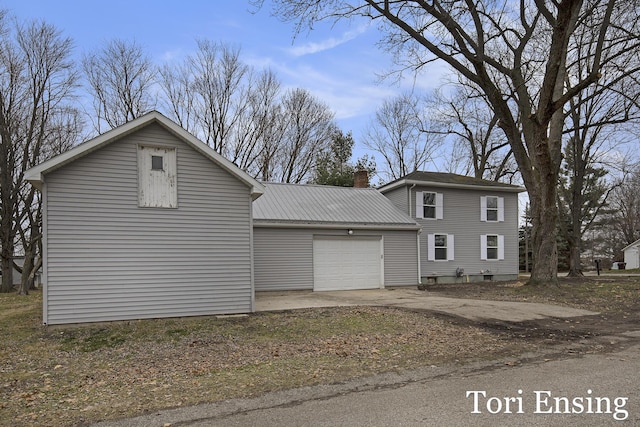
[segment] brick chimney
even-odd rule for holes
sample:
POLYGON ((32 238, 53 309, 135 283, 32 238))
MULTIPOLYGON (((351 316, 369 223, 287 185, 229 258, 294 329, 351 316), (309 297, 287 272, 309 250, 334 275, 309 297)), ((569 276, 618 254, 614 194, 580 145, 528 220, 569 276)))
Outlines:
POLYGON ((357 170, 354 174, 354 188, 368 188, 369 186, 369 182, 368 171, 366 170, 357 170))

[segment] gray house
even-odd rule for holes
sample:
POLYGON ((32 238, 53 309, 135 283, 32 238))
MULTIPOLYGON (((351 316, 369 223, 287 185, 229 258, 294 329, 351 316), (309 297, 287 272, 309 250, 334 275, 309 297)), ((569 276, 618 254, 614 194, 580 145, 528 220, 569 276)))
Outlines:
POLYGON ((419 281, 418 260, 419 254, 418 237, 420 226, 408 216, 399 210, 375 188, 352 188, 309 185, 276 184, 268 183, 262 196, 254 202, 254 262, 256 291, 273 290, 336 290, 381 288, 387 286, 418 285, 419 281))
POLYGON ((264 192, 263 186, 176 124, 157 112, 152 112, 76 147, 28 171, 26 179, 43 191, 43 322, 53 324, 228 313, 252 312, 254 291, 253 274, 252 201, 264 192))
POLYGON ((518 193, 525 191, 522 187, 453 174, 416 171, 383 186, 379 190, 397 207, 414 218, 422 227, 420 238, 420 267, 422 282, 454 282, 488 280, 512 280, 518 277, 518 193))

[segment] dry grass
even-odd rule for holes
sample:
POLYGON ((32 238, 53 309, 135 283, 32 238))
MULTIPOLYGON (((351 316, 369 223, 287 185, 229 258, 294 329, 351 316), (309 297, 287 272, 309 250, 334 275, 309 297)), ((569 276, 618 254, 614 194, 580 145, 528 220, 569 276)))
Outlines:
POLYGON ((532 343, 520 342, 474 327, 458 325, 426 314, 392 309, 364 307, 303 310, 285 313, 260 313, 242 317, 208 317, 150 320, 59 328, 40 326, 41 298, 37 292, 29 296, 0 295, 0 338, 3 344, 0 354, 0 425, 70 425, 130 416, 157 409, 259 394, 269 391, 313 384, 335 382, 385 371, 518 354, 533 347, 532 343))
MULTIPOLYGON (((329 383, 392 370, 506 357, 537 349, 542 345, 542 335, 531 337, 456 322, 422 312, 413 312, 390 308, 357 307, 301 310, 282 313, 258 313, 243 317, 207 317, 150 320, 54 328, 41 326, 41 295, 37 292, 25 297, 12 294, 0 294, 0 422, 0 426, 59 426, 84 424, 100 420, 127 417, 158 409, 255 395, 270 391, 320 383, 329 383)), ((639 312, 640 278, 602 278, 598 279, 562 280, 560 288, 531 288, 520 283, 443 285, 430 289, 441 294, 460 297, 545 302, 590 309, 624 317, 639 312)))

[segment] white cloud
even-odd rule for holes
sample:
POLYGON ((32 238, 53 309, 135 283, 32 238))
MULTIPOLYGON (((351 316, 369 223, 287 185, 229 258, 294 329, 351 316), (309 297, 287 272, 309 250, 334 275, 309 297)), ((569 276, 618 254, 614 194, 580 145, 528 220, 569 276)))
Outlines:
POLYGON ((363 24, 352 30, 344 32, 340 38, 331 37, 319 42, 310 42, 303 45, 287 49, 288 53, 296 57, 312 54, 329 50, 348 42, 354 39, 367 31, 369 25, 363 24))

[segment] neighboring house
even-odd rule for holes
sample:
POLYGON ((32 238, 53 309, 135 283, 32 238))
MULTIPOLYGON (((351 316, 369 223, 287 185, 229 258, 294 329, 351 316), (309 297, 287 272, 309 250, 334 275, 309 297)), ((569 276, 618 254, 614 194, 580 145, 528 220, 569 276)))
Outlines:
POLYGON ((398 209, 376 189, 266 183, 264 194, 254 202, 254 257, 256 291, 271 290, 333 290, 381 288, 387 286, 415 285, 419 283, 418 242, 419 224, 398 209))
POLYGON ((512 280, 518 277, 518 193, 525 191, 522 187, 453 174, 416 171, 383 186, 379 189, 397 207, 414 218, 422 227, 420 243, 420 267, 422 282, 453 282, 487 280, 512 280))
POLYGON ((252 312, 254 292, 253 277, 252 201, 263 193, 263 186, 182 128, 159 113, 152 112, 80 145, 28 171, 25 178, 43 192, 43 322, 53 324, 252 312))
POLYGON ((640 240, 638 240, 623 248, 625 268, 628 269, 636 269, 640 268, 640 240))

